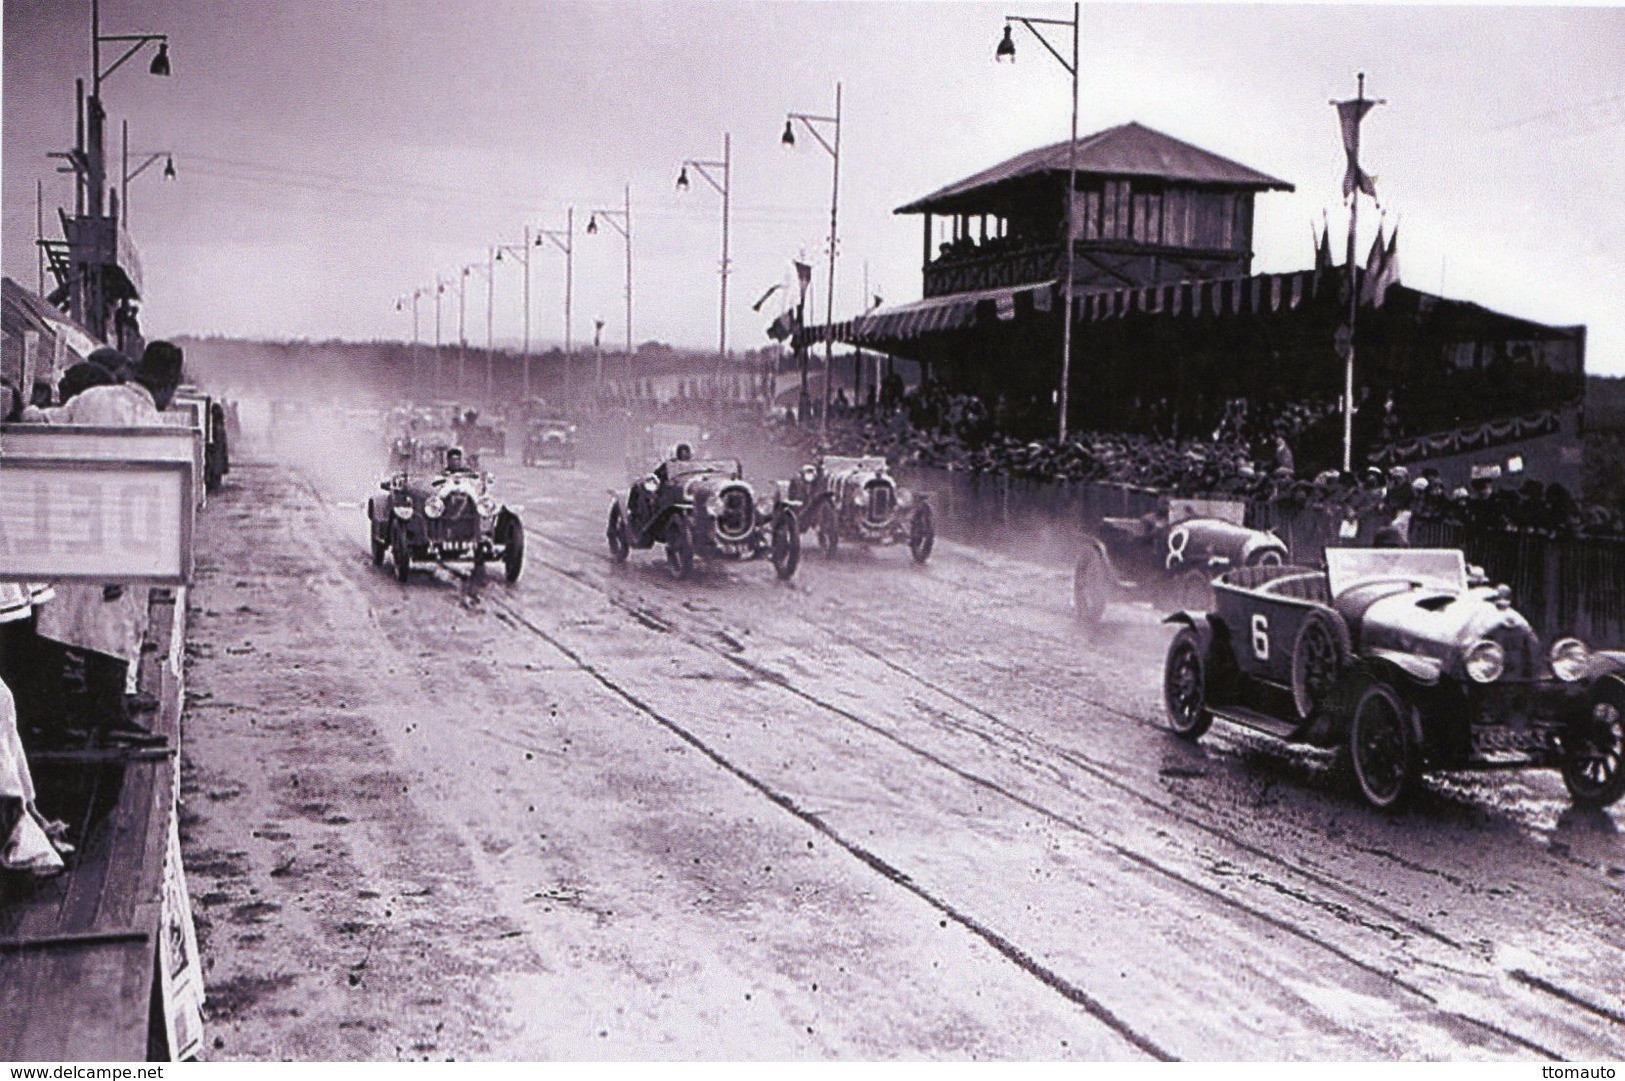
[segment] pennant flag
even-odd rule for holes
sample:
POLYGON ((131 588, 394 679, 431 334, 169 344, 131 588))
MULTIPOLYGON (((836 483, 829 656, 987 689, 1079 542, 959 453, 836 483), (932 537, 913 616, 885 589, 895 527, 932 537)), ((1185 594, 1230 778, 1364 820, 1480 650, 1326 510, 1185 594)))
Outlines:
POLYGON ((1358 160, 1359 126, 1362 119, 1378 102, 1373 99, 1362 98, 1335 103, 1338 113, 1347 159, 1347 165, 1342 190, 1345 197, 1352 195, 1356 189, 1372 197, 1376 197, 1375 178, 1361 170, 1358 160))
POLYGON ((759 312, 769 298, 783 287, 783 283, 779 283, 774 285, 763 294, 751 307, 753 312, 759 312))
POLYGON ((811 265, 798 261, 794 261, 794 265, 797 272, 800 284, 800 288, 804 291, 810 286, 811 281, 812 269, 811 265))
POLYGON ((793 336, 799 328, 794 314, 787 311, 779 315, 767 328, 767 336, 776 341, 784 341, 793 336))
POLYGON ((1329 271, 1334 267, 1331 244, 1329 237, 1329 224, 1323 220, 1323 228, 1316 244, 1315 261, 1314 266, 1316 271, 1329 271))
POLYGON ((1386 246, 1382 251, 1374 269, 1368 261, 1366 285, 1361 299, 1374 306, 1379 306, 1383 303, 1388 287, 1399 283, 1399 271, 1397 251, 1397 224, 1395 230, 1390 235, 1386 246))

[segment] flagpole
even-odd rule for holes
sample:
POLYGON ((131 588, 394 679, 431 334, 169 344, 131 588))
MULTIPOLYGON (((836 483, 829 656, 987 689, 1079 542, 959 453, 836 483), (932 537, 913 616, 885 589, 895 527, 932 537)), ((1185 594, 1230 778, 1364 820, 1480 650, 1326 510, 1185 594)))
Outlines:
POLYGON ((1357 108, 1348 150, 1355 184, 1351 193, 1349 227, 1346 246, 1346 264, 1348 276, 1348 309, 1347 326, 1348 338, 1345 359, 1343 402, 1343 443, 1342 468, 1344 472, 1352 471, 1352 430, 1354 406, 1355 332, 1359 294, 1357 285, 1356 246, 1357 221, 1360 192, 1359 151, 1359 127, 1364 111, 1364 72, 1358 73, 1357 108))

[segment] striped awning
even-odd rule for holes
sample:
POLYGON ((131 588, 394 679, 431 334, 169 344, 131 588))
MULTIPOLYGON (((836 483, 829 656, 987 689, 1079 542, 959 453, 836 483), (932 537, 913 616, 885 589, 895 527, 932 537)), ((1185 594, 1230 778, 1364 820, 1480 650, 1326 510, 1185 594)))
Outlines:
MULTIPOLYGON (((972 291, 939 296, 879 309, 854 319, 833 324, 834 341, 856 345, 876 345, 917 339, 926 334, 961 329, 990 322, 1014 320, 1019 302, 1024 308, 1040 311, 1052 310, 1054 279, 1046 281, 996 289, 972 291)), ((829 335, 829 327, 819 325, 806 328, 797 338, 796 345, 822 343, 829 335)))

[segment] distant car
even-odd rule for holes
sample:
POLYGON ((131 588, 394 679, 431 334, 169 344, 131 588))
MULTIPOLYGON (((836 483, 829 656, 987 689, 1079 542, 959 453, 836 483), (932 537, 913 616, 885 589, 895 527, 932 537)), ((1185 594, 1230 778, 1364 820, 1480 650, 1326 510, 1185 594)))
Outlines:
POLYGON ((407 582, 412 562, 469 562, 479 574, 487 562, 501 561, 507 582, 517 582, 523 569, 524 531, 517 513, 490 494, 490 477, 471 470, 448 470, 432 476, 402 471, 381 482, 381 490, 367 501, 372 565, 382 566, 388 554, 398 581, 407 582))
POLYGON ((793 577, 800 558, 800 534, 795 507, 781 487, 759 498, 743 479, 740 463, 732 460, 697 460, 678 455, 661 462, 652 473, 633 483, 624 497, 617 497, 610 510, 606 535, 614 562, 625 562, 631 549, 647 549, 663 543, 670 571, 679 580, 689 577, 696 556, 712 559, 753 560, 767 555, 782 581, 793 577))
POLYGON ((468 453, 477 455, 483 453, 499 457, 506 457, 506 429, 499 421, 479 418, 472 410, 460 420, 454 422, 453 431, 462 448, 468 453))
POLYGON ((1561 637, 1544 651, 1527 621, 1511 607, 1509 591, 1469 576, 1460 550, 1327 548, 1325 570, 1278 564, 1230 570, 1215 583, 1216 605, 1212 613, 1180 612, 1167 619, 1182 626, 1169 648, 1164 675, 1165 704, 1173 731, 1188 740, 1200 737, 1217 717, 1291 741, 1323 747, 1345 746, 1362 796, 1372 807, 1390 808, 1401 804, 1423 770, 1557 766, 1576 806, 1605 807, 1625 794, 1625 652, 1592 651, 1577 638, 1561 637))
POLYGON ((1288 559, 1287 546, 1271 532, 1244 526, 1245 504, 1239 501, 1178 498, 1164 498, 1157 511, 1139 518, 1104 518, 1098 535, 1086 537, 1084 551, 1074 569, 1073 592, 1075 615, 1085 626, 1098 624, 1109 601, 1139 596, 1170 609, 1206 609, 1212 601, 1212 578, 1233 567, 1281 565, 1288 559))
POLYGON ((565 418, 554 417, 529 421, 523 452, 523 465, 535 466, 547 461, 555 461, 566 468, 573 468, 576 463, 576 425, 565 418))
POLYGON ((820 548, 832 557, 842 541, 874 545, 907 544, 916 563, 924 563, 931 554, 935 538, 933 510, 926 498, 899 486, 889 472, 884 456, 851 457, 826 455, 803 467, 790 484, 790 497, 803 506, 799 519, 803 530, 814 528, 820 548))

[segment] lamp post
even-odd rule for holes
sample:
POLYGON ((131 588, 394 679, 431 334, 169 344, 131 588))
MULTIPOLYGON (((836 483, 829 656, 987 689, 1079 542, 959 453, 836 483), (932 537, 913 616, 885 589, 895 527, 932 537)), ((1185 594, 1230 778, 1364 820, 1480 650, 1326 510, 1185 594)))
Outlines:
POLYGON ((1068 430, 1069 392, 1072 347, 1074 273, 1075 269, 1075 212, 1077 128, 1079 85, 1079 4, 1074 1, 1072 19, 1063 20, 1007 15, 1003 35, 996 48, 996 62, 1014 62, 1016 52, 1013 37, 1013 24, 1018 22, 1027 27, 1045 48, 1071 76, 1071 120, 1067 167, 1065 275, 1062 288, 1063 310, 1062 360, 1059 393, 1059 441, 1065 442, 1068 430), (1039 27, 1045 25, 1071 28, 1071 61, 1054 47, 1039 27))
POLYGON ((601 335, 606 322, 602 319, 595 319, 594 340, 595 362, 595 384, 593 401, 596 414, 597 403, 602 394, 603 366, 603 360, 601 344, 601 335))
POLYGON ((566 276, 564 302, 565 358, 565 398, 570 396, 572 379, 573 349, 572 324, 573 276, 573 206, 567 208, 567 223, 564 230, 537 229, 536 245, 541 246, 544 239, 548 240, 564 252, 566 263, 566 276))
POLYGON ((442 359, 441 355, 442 341, 442 300, 445 290, 445 282, 437 272, 434 285, 435 307, 435 335, 432 392, 436 399, 441 395, 442 372, 442 359))
POLYGON ((127 229, 129 221, 129 202, 127 192, 129 183, 138 177, 162 158, 165 163, 161 176, 165 181, 174 180, 177 175, 171 151, 158 151, 148 154, 138 166, 132 170, 129 164, 128 120, 121 122, 121 181, 119 193, 119 214, 127 229))
POLYGON ((838 81, 835 90, 835 110, 832 118, 796 113, 788 114, 781 141, 784 146, 795 146, 794 121, 799 119, 817 141, 833 158, 832 175, 831 220, 829 242, 829 265, 826 304, 824 384, 823 407, 820 411, 820 434, 826 433, 828 408, 831 397, 831 382, 833 339, 833 305, 838 236, 838 206, 842 86, 838 81), (818 128, 817 124, 828 124, 833 126, 832 140, 827 140, 818 128))
POLYGON ((626 360, 629 371, 632 354, 632 288, 633 276, 630 197, 630 184, 625 187, 625 201, 623 210, 596 209, 592 212, 585 232, 595 235, 598 231, 597 221, 602 220, 614 227, 622 236, 625 247, 625 326, 626 360))
POLYGON ((100 235, 97 227, 82 219, 101 219, 107 212, 107 169, 104 128, 106 114, 101 97, 102 83, 149 43, 158 46, 148 70, 154 76, 170 75, 167 34, 104 35, 101 31, 99 0, 91 0, 92 92, 88 99, 83 99, 83 81, 77 83, 82 105, 77 146, 67 157, 77 177, 76 217, 81 219, 78 227, 70 232, 68 244, 70 266, 69 313, 98 338, 107 337, 108 310, 106 266, 117 261, 116 247, 111 257, 91 236, 100 235), (128 46, 111 64, 103 66, 102 45, 128 46))
POLYGON ((719 273, 720 281, 719 322, 719 349, 715 380, 715 394, 720 397, 722 376, 727 354, 727 284, 731 267, 729 245, 729 218, 731 191, 731 135, 725 131, 723 158, 719 161, 707 161, 688 159, 682 163, 675 185, 679 191, 689 190, 688 168, 692 167, 722 197, 722 253, 719 273), (721 169, 721 182, 711 174, 710 169, 721 169))
POLYGON ((397 311, 403 311, 409 299, 411 305, 413 334, 409 376, 407 381, 409 390, 411 384, 416 382, 419 359, 419 312, 418 303, 425 290, 417 287, 411 294, 397 299, 395 307, 397 311))
POLYGON ((522 244, 497 244, 494 249, 494 261, 502 261, 504 253, 516 256, 521 263, 523 283, 522 288, 523 306, 522 327, 523 400, 528 400, 531 396, 530 315, 531 304, 530 293, 530 251, 532 244, 530 229, 526 225, 522 244))

